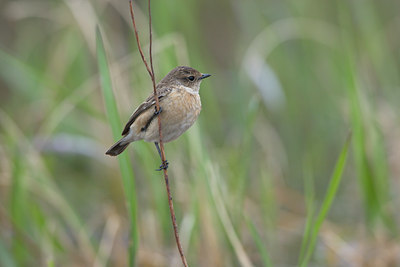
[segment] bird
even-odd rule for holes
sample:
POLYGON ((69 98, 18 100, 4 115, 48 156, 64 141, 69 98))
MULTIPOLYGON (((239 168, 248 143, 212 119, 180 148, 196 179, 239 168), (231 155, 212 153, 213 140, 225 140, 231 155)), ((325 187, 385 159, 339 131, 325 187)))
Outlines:
MULTIPOLYGON (((203 79, 210 77, 212 75, 203 73, 195 69, 187 66, 178 66, 170 71, 156 86, 157 95, 159 100, 159 110, 157 110, 155 97, 153 92, 142 104, 138 106, 129 119, 122 132, 122 138, 107 150, 106 154, 112 156, 117 156, 127 148, 130 143, 141 140, 154 143, 161 158, 161 153, 158 143, 160 143, 158 125, 155 118, 160 115, 162 134, 162 140, 165 144, 176 139, 192 126, 199 116, 201 109, 201 101, 199 93, 200 85, 203 79)), ((169 164, 164 162, 160 169, 167 168, 169 164)))

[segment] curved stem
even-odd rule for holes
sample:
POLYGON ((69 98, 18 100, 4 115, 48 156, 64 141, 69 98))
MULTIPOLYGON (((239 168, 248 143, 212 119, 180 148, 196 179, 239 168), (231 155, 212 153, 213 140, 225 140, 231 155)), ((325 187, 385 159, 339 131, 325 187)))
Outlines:
MULTIPOLYGON (((153 86, 153 91, 156 103, 156 107, 157 113, 160 109, 159 100, 157 94, 155 79, 153 64, 152 55, 152 29, 151 6, 151 0, 148 0, 149 22, 149 33, 150 41, 149 48, 150 68, 144 56, 139 39, 138 33, 134 17, 133 9, 132 4, 132 0, 130 0, 130 11, 133 25, 138 48, 143 62, 151 78, 153 86)), ((172 224, 173 225, 176 242, 180 255, 183 265, 186 267, 188 266, 186 259, 184 255, 179 236, 173 204, 169 183, 167 168, 164 168, 163 171, 166 187, 171 218, 172 224)), ((166 160, 166 159, 162 137, 161 116, 158 116, 159 136, 160 154, 163 164, 166 160)))

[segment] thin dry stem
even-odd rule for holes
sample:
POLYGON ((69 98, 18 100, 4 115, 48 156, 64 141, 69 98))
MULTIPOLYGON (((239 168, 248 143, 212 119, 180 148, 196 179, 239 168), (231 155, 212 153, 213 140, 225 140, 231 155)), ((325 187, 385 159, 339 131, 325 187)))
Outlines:
MULTIPOLYGON (((160 109, 159 101, 156 88, 154 70, 153 66, 152 53, 152 29, 151 6, 151 0, 148 0, 149 22, 149 31, 150 41, 149 48, 150 68, 144 56, 140 43, 137 29, 134 17, 133 9, 132 4, 132 0, 130 0, 130 11, 133 25, 138 48, 143 62, 144 63, 152 81, 155 100, 156 102, 156 110, 159 111, 160 109)), ((186 267, 188 266, 180 241, 173 204, 172 198, 169 185, 169 181, 167 169, 163 167, 163 172, 167 191, 168 201, 174 232, 175 237, 177 246, 180 254, 183 265, 186 267)), ((162 139, 161 117, 158 115, 159 137, 159 142, 161 153, 161 158, 163 165, 166 161, 166 158, 164 150, 164 145, 162 139)))
MULTIPOLYGON (((134 16, 132 4, 132 0, 129 1, 130 6, 130 10, 133 26, 136 39, 138 48, 139 51, 143 62, 144 63, 147 70, 149 74, 153 81, 153 75, 151 70, 148 65, 143 53, 141 46, 135 21, 134 16)), ((156 101, 158 104, 157 98, 156 101)))

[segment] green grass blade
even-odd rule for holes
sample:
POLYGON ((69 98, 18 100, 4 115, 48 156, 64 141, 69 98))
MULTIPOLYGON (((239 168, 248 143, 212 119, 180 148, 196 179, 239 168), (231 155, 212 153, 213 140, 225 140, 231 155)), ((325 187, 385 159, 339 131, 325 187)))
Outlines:
MULTIPOLYGON (((114 139, 117 140, 120 138, 121 125, 113 92, 111 79, 103 41, 99 28, 97 26, 96 31, 96 37, 97 57, 103 95, 108 119, 111 126, 114 139)), ((126 197, 127 198, 128 212, 130 217, 131 237, 129 252, 129 261, 131 267, 135 264, 136 253, 138 244, 138 228, 136 216, 137 209, 135 187, 133 170, 132 170, 128 153, 124 153, 118 156, 118 159, 126 197)))
POLYGON ((260 235, 257 230, 254 224, 251 220, 250 218, 246 217, 246 222, 249 229, 252 237, 256 245, 258 250, 261 255, 263 266, 270 267, 272 267, 273 266, 265 245, 260 237, 260 235))
POLYGON ((29 254, 25 242, 23 242, 17 233, 22 230, 28 231, 29 227, 31 227, 33 223, 31 221, 29 226, 27 223, 27 219, 30 218, 26 215, 30 209, 31 202, 27 200, 26 195, 24 183, 24 177, 23 170, 25 169, 24 164, 22 161, 22 158, 17 150, 13 156, 12 183, 10 198, 10 208, 9 206, 11 220, 13 224, 13 230, 16 237, 12 239, 12 250, 13 256, 16 260, 18 264, 22 264, 26 262, 30 255, 29 254))
POLYGON ((332 177, 326 193, 325 198, 322 204, 321 209, 316 219, 312 229, 309 244, 306 251, 304 258, 300 265, 303 267, 307 266, 309 260, 313 252, 315 247, 318 234, 321 227, 324 221, 333 201, 335 197, 340 183, 342 178, 342 176, 346 162, 351 138, 351 135, 349 135, 336 163, 332 177))
POLYGON ((309 243, 314 215, 315 211, 315 191, 313 183, 313 175, 311 172, 311 168, 309 164, 305 166, 304 183, 306 201, 307 215, 304 232, 299 258, 299 264, 303 261, 305 252, 306 252, 307 246, 309 243))
MULTIPOLYGON (((379 120, 378 114, 380 109, 367 90, 369 82, 360 74, 358 62, 356 57, 358 49, 355 42, 349 41, 354 39, 354 34, 349 30, 348 26, 353 24, 354 14, 349 11, 347 4, 340 2, 340 6, 346 12, 341 12, 339 17, 341 25, 343 42, 343 62, 340 67, 343 69, 342 76, 343 76, 350 106, 350 111, 353 134, 353 156, 363 199, 367 226, 372 231, 381 219, 388 229, 394 233, 397 230, 393 226, 393 217, 387 208, 387 204, 390 198, 389 189, 389 176, 386 170, 388 164, 385 153, 380 152, 385 150, 385 145, 380 139, 380 123, 374 123, 379 120)), ((366 22, 360 24, 360 30, 363 34, 364 42, 373 67, 377 72, 377 78, 381 80, 380 88, 390 88, 389 84, 393 75, 389 76, 392 56, 381 52, 386 50, 377 44, 385 45, 379 37, 381 33, 380 26, 374 11, 373 5, 362 5, 356 9, 356 13, 363 14, 360 18, 366 22), (385 67, 383 73, 381 65, 385 67)))

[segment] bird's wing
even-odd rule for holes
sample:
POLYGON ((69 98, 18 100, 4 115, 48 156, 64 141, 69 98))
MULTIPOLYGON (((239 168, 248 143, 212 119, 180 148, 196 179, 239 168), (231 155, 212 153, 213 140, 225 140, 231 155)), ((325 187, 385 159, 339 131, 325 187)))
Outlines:
MULTIPOLYGON (((130 127, 141 114, 145 111, 154 106, 155 106, 156 101, 155 100, 154 94, 151 94, 133 113, 125 126, 124 131, 123 129, 122 135, 126 135, 129 131, 130 127)), ((159 101, 163 100, 172 90, 172 88, 164 88, 157 89, 157 93, 159 101)))

